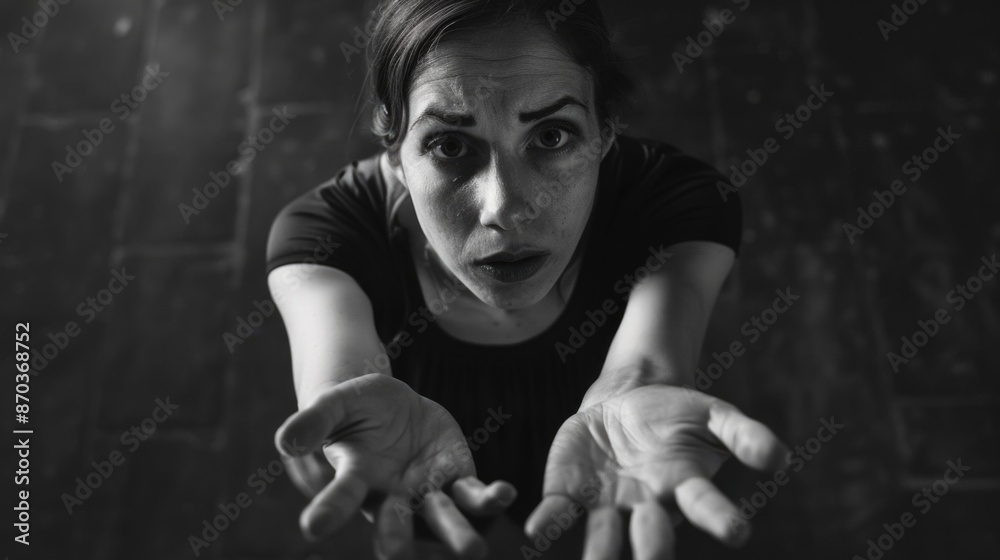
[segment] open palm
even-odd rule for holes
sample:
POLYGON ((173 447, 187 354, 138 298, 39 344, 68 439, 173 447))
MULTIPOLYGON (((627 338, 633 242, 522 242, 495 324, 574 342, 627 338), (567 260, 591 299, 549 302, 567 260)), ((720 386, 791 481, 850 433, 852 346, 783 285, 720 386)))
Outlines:
POLYGON ((477 535, 458 507, 474 515, 494 514, 513 501, 515 490, 509 483, 498 481, 488 487, 476 478, 475 466, 465 438, 455 420, 442 406, 416 393, 403 382, 382 374, 368 374, 340 384, 325 392, 310 405, 289 418, 276 433, 276 445, 286 455, 300 456, 321 447, 336 475, 315 497, 302 514, 302 526, 307 535, 315 538, 330 533, 361 509, 376 523, 376 548, 381 557, 404 558, 413 555, 413 514, 423 515, 432 530, 460 557, 482 557, 485 553, 485 542, 477 535))
POLYGON ((672 527, 681 520, 677 509, 694 524, 729 545, 741 544, 748 535, 747 524, 732 522, 740 518, 734 505, 709 481, 731 453, 752 468, 762 469, 778 466, 786 449, 770 430, 723 401, 686 389, 659 385, 638 388, 593 405, 570 417, 557 432, 549 453, 545 472, 544 497, 525 525, 528 535, 537 536, 558 516, 570 512, 573 519, 588 511, 586 558, 614 558, 618 556, 623 532, 620 510, 631 511, 631 540, 636 559, 642 560, 668 557, 673 547, 672 527))

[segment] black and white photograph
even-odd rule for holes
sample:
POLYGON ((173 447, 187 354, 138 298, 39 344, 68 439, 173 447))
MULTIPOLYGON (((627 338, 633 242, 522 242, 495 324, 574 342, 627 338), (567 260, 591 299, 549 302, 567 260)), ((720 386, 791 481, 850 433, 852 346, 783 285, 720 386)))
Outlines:
POLYGON ((3 560, 919 560, 1000 559, 1000 96, 1000 3, 977 0, 0 0, 0 332, 5 334, 8 538, 3 560))

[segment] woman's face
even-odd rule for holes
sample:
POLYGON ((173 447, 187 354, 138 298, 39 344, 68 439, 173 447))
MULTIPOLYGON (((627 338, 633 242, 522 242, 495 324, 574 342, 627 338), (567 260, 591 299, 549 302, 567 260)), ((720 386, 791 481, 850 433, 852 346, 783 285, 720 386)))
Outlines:
POLYGON ((396 174, 408 188, 421 229, 444 265, 481 301, 499 309, 515 309, 537 303, 551 290, 574 254, 591 212, 596 191, 599 166, 611 143, 602 134, 596 115, 592 82, 587 72, 568 57, 544 28, 512 26, 498 29, 459 32, 439 43, 413 75, 396 174))

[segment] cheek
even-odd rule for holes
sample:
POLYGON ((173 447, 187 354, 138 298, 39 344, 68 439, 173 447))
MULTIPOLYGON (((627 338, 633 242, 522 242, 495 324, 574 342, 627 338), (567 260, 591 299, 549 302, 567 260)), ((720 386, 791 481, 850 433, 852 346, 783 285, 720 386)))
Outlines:
POLYGON ((439 243, 460 244, 467 238, 476 221, 476 210, 466 194, 451 181, 437 178, 429 181, 423 181, 415 185, 411 183, 410 193, 421 225, 428 237, 439 243))
POLYGON ((548 201, 548 208, 541 211, 551 213, 554 224, 562 236, 578 234, 583 228, 590 214, 596 192, 597 170, 589 167, 587 161, 576 158, 561 166, 547 179, 545 192, 539 198, 540 203, 548 201))

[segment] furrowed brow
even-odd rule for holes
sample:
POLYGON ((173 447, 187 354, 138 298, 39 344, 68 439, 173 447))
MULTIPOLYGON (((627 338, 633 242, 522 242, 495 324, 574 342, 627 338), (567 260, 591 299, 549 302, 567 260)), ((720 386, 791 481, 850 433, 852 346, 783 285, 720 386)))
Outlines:
POLYGON ((428 120, 436 120, 442 123, 450 126, 467 127, 475 126, 476 122, 475 118, 471 115, 460 113, 454 113, 432 107, 427 109, 415 120, 409 129, 411 130, 421 123, 428 120))
POLYGON ((537 110, 525 112, 519 115, 520 122, 525 123, 533 122, 559 111, 564 107, 568 105, 575 105, 581 107, 589 116, 589 110, 587 106, 572 96, 568 95, 564 95, 555 102, 537 110))

